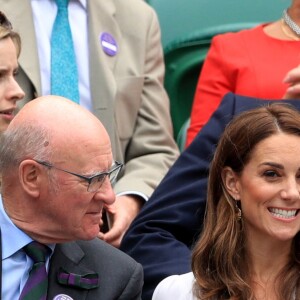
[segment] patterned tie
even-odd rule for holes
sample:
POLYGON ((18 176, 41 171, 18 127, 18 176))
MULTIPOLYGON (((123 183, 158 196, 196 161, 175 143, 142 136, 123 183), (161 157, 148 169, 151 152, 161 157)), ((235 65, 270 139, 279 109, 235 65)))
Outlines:
POLYGON ((76 58, 73 44, 72 35, 68 18, 68 4, 69 0, 55 0, 57 5, 57 15, 53 26, 51 38, 51 94, 63 96, 72 100, 77 103, 79 103, 78 72, 77 69, 76 58))
POLYGON ((35 241, 34 241, 27 245, 23 248, 26 254, 32 259, 34 263, 30 271, 28 279, 24 287, 20 296, 19 300, 46 300, 47 296, 48 279, 45 262, 46 262, 46 257, 50 255, 50 249, 46 246, 35 241))

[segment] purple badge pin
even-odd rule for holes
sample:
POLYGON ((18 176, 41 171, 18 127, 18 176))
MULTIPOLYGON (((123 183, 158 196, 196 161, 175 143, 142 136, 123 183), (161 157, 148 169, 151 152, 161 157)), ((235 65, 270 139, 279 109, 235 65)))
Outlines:
POLYGON ((52 299, 55 300, 72 300, 74 299, 69 296, 64 294, 60 294, 56 296, 52 299))
POLYGON ((110 34, 106 32, 105 32, 101 34, 100 39, 101 45, 103 49, 103 50, 107 55, 111 56, 115 56, 117 52, 118 49, 117 44, 113 36, 110 34))

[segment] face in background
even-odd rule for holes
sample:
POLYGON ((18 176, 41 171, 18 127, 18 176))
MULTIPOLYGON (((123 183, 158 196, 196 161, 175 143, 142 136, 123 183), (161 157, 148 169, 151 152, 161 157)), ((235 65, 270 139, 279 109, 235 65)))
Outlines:
POLYGON ((227 186, 233 198, 241 201, 242 216, 248 237, 252 240, 261 241, 274 240, 278 241, 291 242, 300 229, 300 216, 299 212, 300 206, 300 157, 299 153, 300 145, 300 137, 294 135, 283 133, 279 133, 269 137, 257 144, 252 153, 250 160, 245 166, 240 175, 233 173, 231 185, 229 184, 230 180, 227 181, 227 186))
POLYGON ((16 81, 15 78, 18 69, 17 54, 17 50, 15 45, 10 37, 0 39, 0 133, 4 131, 13 118, 15 113, 16 107, 16 102, 24 97, 24 93, 16 81))

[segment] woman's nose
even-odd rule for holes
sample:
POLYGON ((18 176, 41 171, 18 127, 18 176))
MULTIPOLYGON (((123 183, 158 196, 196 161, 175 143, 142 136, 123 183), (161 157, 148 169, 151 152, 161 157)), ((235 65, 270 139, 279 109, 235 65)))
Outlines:
POLYGON ((15 77, 12 77, 10 81, 10 82, 7 93, 7 97, 9 100, 16 101, 23 99, 25 95, 24 91, 22 89, 16 80, 15 77))
POLYGON ((281 195, 282 199, 287 200, 298 200, 300 197, 300 186, 298 181, 294 179, 293 180, 289 180, 285 185, 281 191, 281 195))

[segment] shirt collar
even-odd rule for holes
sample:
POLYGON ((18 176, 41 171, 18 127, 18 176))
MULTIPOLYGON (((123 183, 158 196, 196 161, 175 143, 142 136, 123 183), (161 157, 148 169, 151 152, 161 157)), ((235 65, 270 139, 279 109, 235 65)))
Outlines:
MULTIPOLYGON (((87 0, 74 0, 72 1, 76 1, 80 3, 84 8, 85 10, 87 7, 87 0)), ((73 0, 69 0, 71 1, 73 0)))
MULTIPOLYGON (((2 247, 2 260, 9 257, 24 247, 24 246, 33 241, 30 237, 15 225, 14 224, 6 213, 3 204, 2 197, 0 194, 0 218, 1 240, 5 241, 0 247, 2 247)), ((53 253, 54 247, 55 249, 55 244, 48 244, 53 253)))
POLYGON ((75 0, 78 1, 84 8, 85 10, 87 7, 87 0, 75 0))
POLYGON ((78 0, 85 9, 87 8, 87 1, 85 0, 78 0))
POLYGON ((2 242, 2 259, 4 259, 12 255, 19 250, 32 241, 32 239, 26 234, 13 224, 13 223, 6 213, 3 205, 2 198, 0 195, 0 221, 1 235, 2 241, 7 241, 4 243, 2 242))

